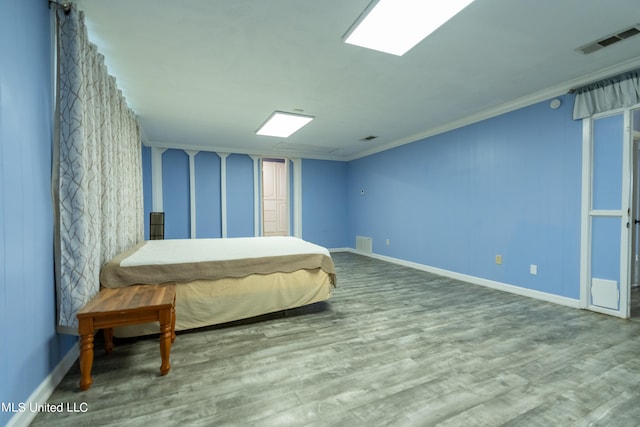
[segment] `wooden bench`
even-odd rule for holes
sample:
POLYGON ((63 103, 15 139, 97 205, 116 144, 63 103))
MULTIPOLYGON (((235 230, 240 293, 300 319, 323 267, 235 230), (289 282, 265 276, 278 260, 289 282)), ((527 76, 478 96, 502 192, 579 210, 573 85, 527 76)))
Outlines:
POLYGON ((84 391, 90 388, 92 382, 91 373, 94 355, 93 348, 94 334, 96 330, 103 329, 105 340, 105 350, 108 354, 113 348, 113 327, 158 321, 160 325, 160 350, 162 363, 160 369, 161 375, 166 375, 170 369, 170 354, 171 344, 175 339, 175 284, 162 284, 160 285, 137 285, 120 288, 102 288, 98 295, 77 312, 78 324, 78 330, 80 337, 80 368, 81 372, 80 389, 84 391))

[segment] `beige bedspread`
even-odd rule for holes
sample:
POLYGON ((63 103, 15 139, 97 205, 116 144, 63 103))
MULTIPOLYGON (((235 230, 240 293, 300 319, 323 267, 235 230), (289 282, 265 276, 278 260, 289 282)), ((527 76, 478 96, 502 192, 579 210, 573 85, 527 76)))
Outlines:
MULTIPOLYGON (((176 286, 176 331, 181 331, 214 325, 294 308, 326 300, 331 297, 333 286, 327 273, 319 269, 313 270, 300 270, 290 273, 275 273, 264 275, 252 275, 241 278, 224 278, 213 281, 207 280, 199 280, 187 283, 182 283, 176 286)), ((117 328, 113 329, 115 337, 127 337, 154 334, 159 332, 159 322, 154 322, 117 328)))
POLYGON ((128 286, 134 284, 150 284, 170 282, 183 283, 198 280, 213 280, 228 277, 240 278, 255 274, 288 273, 303 269, 308 270, 321 269, 329 275, 331 282, 335 287, 335 267, 327 249, 293 237, 257 237, 253 238, 210 239, 191 239, 147 241, 141 243, 115 257, 103 266, 100 276, 102 286, 113 288, 128 286), (249 257, 229 257, 244 247, 249 257), (196 248, 192 254, 184 254, 190 246, 196 248), (177 245, 181 250, 173 250, 177 245), (144 251, 144 257, 138 251, 144 251))

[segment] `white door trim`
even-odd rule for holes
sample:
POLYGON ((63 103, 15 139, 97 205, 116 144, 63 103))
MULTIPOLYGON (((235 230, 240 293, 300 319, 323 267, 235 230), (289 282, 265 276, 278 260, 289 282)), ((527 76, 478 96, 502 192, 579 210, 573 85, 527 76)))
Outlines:
POLYGON ((262 160, 261 156, 249 155, 253 162, 253 172, 254 216, 254 237, 258 237, 262 235, 262 187, 261 182, 262 160))
POLYGON ((587 309, 589 304, 589 279, 591 268, 590 256, 591 250, 591 227, 589 214, 591 205, 591 186, 592 156, 593 151, 591 142, 592 132, 592 118, 584 118, 582 124, 583 131, 582 146, 582 181, 581 186, 582 190, 581 217, 581 239, 580 262, 580 308, 587 309))
POLYGON ((293 234, 295 237, 302 238, 302 158, 292 158, 291 161, 293 164, 293 199, 294 203, 293 210, 293 234))
POLYGON ((622 199, 621 244, 621 252, 620 269, 621 273, 620 294, 620 311, 623 318, 630 318, 630 282, 631 276, 630 263, 632 251, 631 244, 631 224, 632 220, 631 215, 631 210, 633 199, 633 187, 632 183, 633 179, 633 141, 631 129, 631 109, 627 108, 624 112, 623 121, 623 164, 622 173, 623 177, 622 188, 622 199))
POLYGON ((285 185, 287 206, 286 206, 287 234, 289 237, 291 234, 291 226, 293 219, 291 213, 291 183, 290 162, 289 158, 285 158, 284 168, 285 170, 285 175, 286 187, 285 185))

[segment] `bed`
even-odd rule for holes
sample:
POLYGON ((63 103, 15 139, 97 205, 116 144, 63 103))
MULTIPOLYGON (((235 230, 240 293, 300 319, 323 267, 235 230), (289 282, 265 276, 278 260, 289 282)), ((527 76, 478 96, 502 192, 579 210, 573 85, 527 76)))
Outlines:
MULTIPOLYGON (((273 236, 267 237, 207 239, 178 239, 145 241, 118 255, 103 265, 100 276, 101 287, 116 288, 137 284, 176 283, 176 331, 184 330, 219 324, 298 307, 329 299, 336 284, 335 268, 328 249, 294 237, 273 236)), ((158 333, 158 325, 151 323, 113 329, 116 337, 128 337, 158 333)))

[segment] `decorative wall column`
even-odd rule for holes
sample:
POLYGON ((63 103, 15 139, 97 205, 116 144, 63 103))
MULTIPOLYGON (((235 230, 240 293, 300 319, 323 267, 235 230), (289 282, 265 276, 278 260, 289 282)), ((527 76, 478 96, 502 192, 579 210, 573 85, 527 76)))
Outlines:
POLYGON ((190 238, 195 240, 196 236, 196 206, 195 171, 195 157, 199 151, 185 150, 185 151, 189 157, 189 178, 190 200, 190 238))
POLYGON ((221 153, 215 152, 220 157, 221 161, 220 165, 221 183, 221 234, 222 238, 227 238, 227 178, 226 159, 229 155, 229 153, 221 153))
POLYGON ((162 155, 167 149, 161 148, 151 147, 151 162, 152 184, 152 212, 163 212, 163 196, 162 179, 163 175, 162 168, 162 155))

